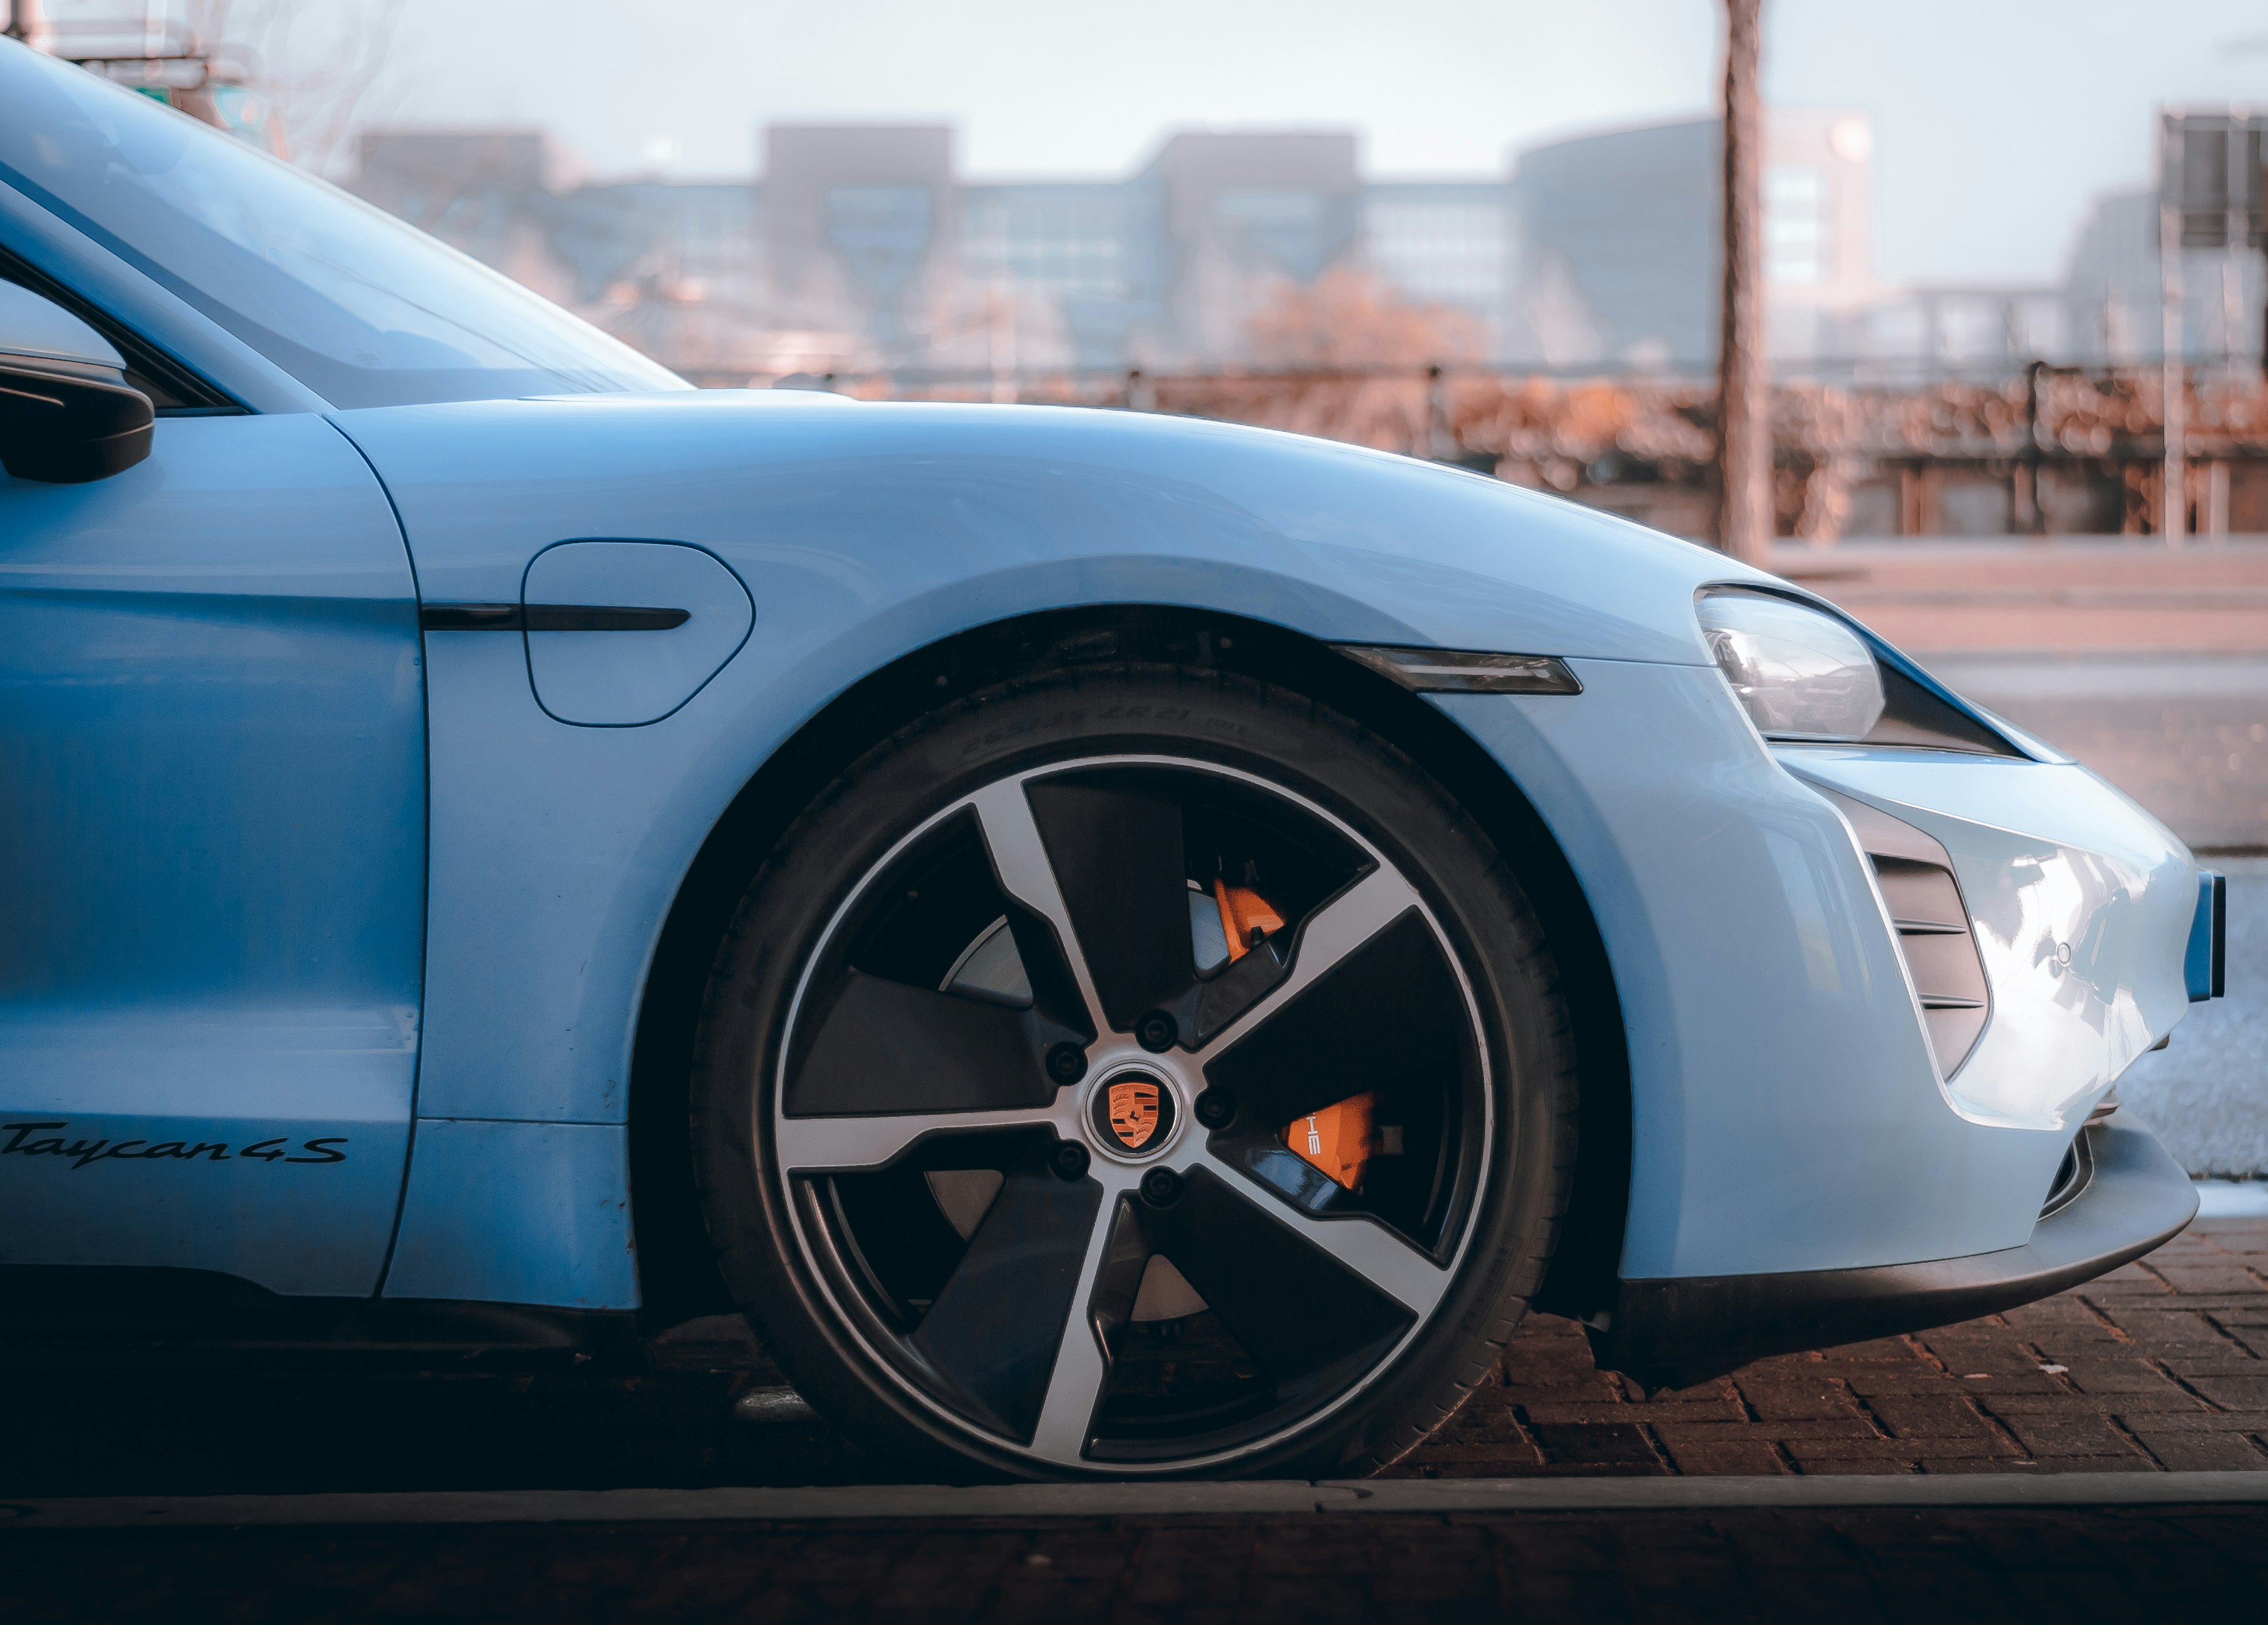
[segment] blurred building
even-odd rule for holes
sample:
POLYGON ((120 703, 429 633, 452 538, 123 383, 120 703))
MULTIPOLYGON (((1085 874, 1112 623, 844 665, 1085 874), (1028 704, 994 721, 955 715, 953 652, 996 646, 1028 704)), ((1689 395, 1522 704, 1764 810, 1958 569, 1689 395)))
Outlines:
MULTIPOLYGON (((1717 342, 1716 248, 1720 213, 1721 127, 1715 120, 1702 120, 1604 133, 1550 144, 1521 155, 1509 190, 1519 247, 1513 287, 1515 353, 1551 367, 1690 372, 1708 365, 1717 342)), ((1773 110, 1769 114, 1764 206, 1771 353, 1781 366, 1859 354, 1865 310, 1881 293, 1873 282, 1869 239, 1872 129, 1856 113, 1773 110)))
MULTIPOLYGON (((1527 157, 1515 174, 1386 181, 1365 177, 1352 131, 1181 131, 1132 175, 1101 179, 971 180, 959 174, 951 129, 940 125, 777 125, 764 130, 762 175, 751 183, 587 182, 538 131, 378 132, 364 136, 357 192, 499 268, 649 343, 675 332, 689 347, 663 358, 706 377, 762 359, 763 335, 796 335, 781 365, 997 370, 1213 367, 1244 358, 1248 323, 1278 296, 1337 268, 1372 275, 1407 303, 1446 305, 1470 318, 1488 359, 1515 365, 1699 367, 1710 353, 1717 126, 1704 121, 1565 143, 1527 157)), ((1866 280, 1863 126, 1845 115, 1787 114, 1775 125, 1773 275, 1798 331, 1812 333, 1815 310, 1840 310, 1866 280)))
POLYGON ((672 326, 713 346, 737 323, 752 336, 722 353, 658 352, 702 377, 732 371, 764 348, 755 335, 793 335, 792 370, 1209 367, 1241 358, 1247 323, 1286 285, 1306 285, 1331 268, 1369 268, 1412 302, 1449 304, 1476 317, 1500 351, 1517 268, 1511 190, 1502 180, 1378 183, 1363 178, 1351 131, 1180 132, 1133 176, 1101 180, 967 180, 956 172, 952 130, 939 125, 770 126, 761 179, 752 183, 586 182, 538 131, 374 132, 364 137, 357 193, 628 336, 672 326), (628 313, 648 303, 678 310, 675 319, 628 313), (696 323, 681 312, 697 304, 710 313, 696 323))
MULTIPOLYGON (((2075 239, 2059 293, 2069 354, 2074 360, 2110 364, 2134 364, 2157 359, 2165 352, 2158 198, 2153 191, 2137 189, 2110 194, 2098 199, 2075 239)), ((2181 352, 2193 361, 2260 360, 2264 351, 2263 312, 2268 291, 2262 253, 2239 245, 2239 248, 2185 248, 2179 252, 2181 352)))
MULTIPOLYGON (((1483 361, 1527 370, 1695 376, 1707 371, 1715 349, 1719 126, 1697 119, 1582 136, 1526 151, 1500 175, 1385 180, 1366 177, 1350 130, 1176 132, 1133 174, 1087 179, 971 179, 961 174, 952 129, 942 125, 774 125, 762 132, 762 173, 753 180, 590 182, 546 136, 529 130, 376 132, 364 136, 357 191, 705 380, 875 369, 998 378, 1068 370, 1202 371, 1248 362, 1255 315, 1335 268, 1366 275, 1409 305, 1447 306, 1469 319, 1483 361)), ((2010 376, 2031 362, 2136 362, 2160 349, 2155 202, 2143 193, 2105 197, 2079 237, 2063 283, 1882 286, 1871 268, 1872 127, 1852 111, 1773 109, 1763 199, 1771 351, 1783 377, 1861 384, 2010 376)), ((2191 357, 2261 355, 2262 261, 2257 253, 2184 252, 2184 342, 2191 357)))

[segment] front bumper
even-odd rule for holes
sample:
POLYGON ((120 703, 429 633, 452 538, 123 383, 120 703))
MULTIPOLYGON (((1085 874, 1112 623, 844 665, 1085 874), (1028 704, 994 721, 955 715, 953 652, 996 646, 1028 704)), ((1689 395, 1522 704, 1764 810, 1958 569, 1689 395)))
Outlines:
MULTIPOLYGON (((1497 758, 1549 826, 1583 887, 1606 952, 1625 1042, 1630 1109, 1625 1217, 1615 1277, 1667 1282, 1890 1267, 2006 1251, 2029 1243, 2073 1137, 2128 1063, 2166 1035, 2191 1007, 2183 962, 2198 910, 2198 871, 2187 850, 2148 815, 2079 765, 1918 750, 1764 746, 1713 668, 1574 660, 1581 696, 1461 694, 1428 696, 1497 758), (1963 992, 1911 976, 1900 915, 1842 805, 1859 802, 1920 834, 1958 880, 1990 1011, 1949 1045, 1933 995, 1963 992)), ((1579 1312, 1610 1309, 1611 1279, 1583 1285, 1579 1312)))
POLYGON ((1607 1328, 1590 1332, 1601 1365, 1628 1373, 1651 1389, 1684 1387, 1726 1373, 1755 1358, 1918 1330, 2004 1311, 2061 1291, 2149 1252, 2183 1229, 2197 1212, 2198 1198, 2192 1182, 2146 1129, 2114 1119, 2081 1130, 2093 1165, 2082 1186, 2039 1219, 2027 1244, 1997 1251, 1922 1262, 1765 1275, 1625 1280, 1607 1328))

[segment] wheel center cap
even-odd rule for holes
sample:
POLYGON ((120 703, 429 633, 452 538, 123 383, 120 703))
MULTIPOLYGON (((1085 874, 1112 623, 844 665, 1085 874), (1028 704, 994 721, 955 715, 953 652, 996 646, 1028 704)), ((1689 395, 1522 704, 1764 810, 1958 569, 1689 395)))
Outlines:
POLYGON ((1108 1075, 1092 1093, 1087 1109, 1095 1142, 1107 1152, 1124 1159, 1140 1158, 1160 1150, 1171 1142, 1178 1109, 1172 1087, 1157 1072, 1138 1067, 1124 1069, 1108 1075))

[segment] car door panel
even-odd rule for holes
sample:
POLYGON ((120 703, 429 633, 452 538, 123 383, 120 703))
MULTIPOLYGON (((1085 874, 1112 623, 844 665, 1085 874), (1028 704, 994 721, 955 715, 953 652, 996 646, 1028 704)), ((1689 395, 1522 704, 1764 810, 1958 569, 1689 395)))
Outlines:
POLYGON ((171 1265, 235 1273, 284 1292, 375 1290, 398 1205, 416 1084, 423 945, 425 790, 422 665, 414 581, 392 509, 361 456, 318 415, 162 419, 147 463, 85 487, 0 480, 0 1263, 171 1265))

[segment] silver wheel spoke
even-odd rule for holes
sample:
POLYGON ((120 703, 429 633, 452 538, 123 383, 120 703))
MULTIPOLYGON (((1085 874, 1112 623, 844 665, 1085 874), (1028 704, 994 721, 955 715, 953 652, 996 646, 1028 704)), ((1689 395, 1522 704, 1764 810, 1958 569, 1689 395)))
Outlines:
POLYGON ((1258 1186, 1243 1172, 1200 1148, 1195 1159, 1212 1171, 1227 1187, 1258 1210, 1421 1319, 1430 1314, 1447 1288, 1452 1274, 1404 1239, 1368 1218, 1352 1216, 1328 1219, 1311 1217, 1258 1186))
POLYGON ((987 786, 971 798, 1000 885, 1011 896, 1044 918, 1053 930, 1096 1033, 1108 1030, 1085 956, 1020 779, 987 786))
POLYGON ((776 1121, 775 1152, 782 1170, 815 1172, 877 1167, 888 1163, 918 1139, 929 1134, 1031 1125, 1050 1125, 1068 1137, 1075 1134, 1073 1090, 1064 1090, 1053 1107, 1019 1109, 823 1117, 782 1117, 776 1121))
POLYGON ((1396 871, 1381 865, 1316 913, 1298 933, 1295 960, 1288 975, 1209 1042, 1203 1052, 1210 1060, 1265 1023, 1271 1016, 1420 901, 1415 889, 1396 871))
POLYGON ((1082 1458, 1108 1372, 1094 1331, 1090 1305, 1123 1196, 1134 1188, 1138 1178, 1133 1173, 1098 1165, 1094 1173, 1103 1183, 1105 1194, 1086 1251, 1032 1445, 1033 1451, 1048 1460, 1067 1464, 1079 1462, 1082 1458))

